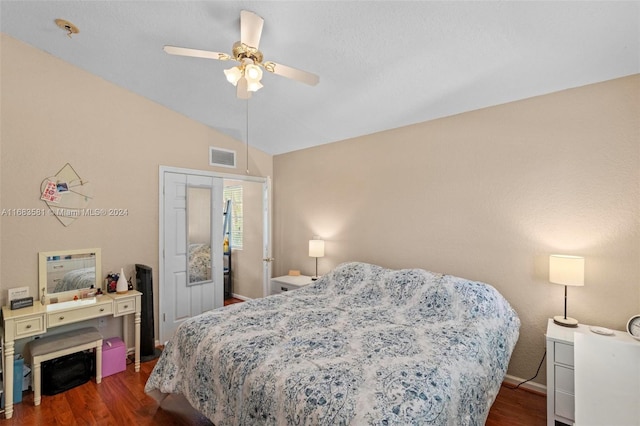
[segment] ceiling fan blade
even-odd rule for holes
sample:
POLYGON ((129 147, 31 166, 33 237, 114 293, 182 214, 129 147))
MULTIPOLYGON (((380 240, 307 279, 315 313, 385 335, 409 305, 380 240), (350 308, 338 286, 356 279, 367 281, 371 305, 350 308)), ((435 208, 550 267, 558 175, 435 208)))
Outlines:
POLYGON ((269 61, 264 63, 264 67, 266 70, 278 75, 299 81, 304 83, 310 85, 314 86, 318 84, 319 80, 319 76, 315 74, 304 71, 283 65, 273 62, 269 61))
POLYGON ((241 43, 254 48, 258 50, 264 22, 264 19, 252 12, 243 9, 240 16, 241 24, 241 43))
POLYGON ((236 87, 237 87, 237 97, 240 99, 248 99, 251 97, 251 93, 248 89, 248 83, 245 77, 243 77, 238 80, 236 87))
POLYGON ((187 48, 165 45, 163 49, 166 53, 174 55, 194 57, 209 59, 223 60, 227 60, 231 59, 230 55, 224 53, 209 51, 187 48))

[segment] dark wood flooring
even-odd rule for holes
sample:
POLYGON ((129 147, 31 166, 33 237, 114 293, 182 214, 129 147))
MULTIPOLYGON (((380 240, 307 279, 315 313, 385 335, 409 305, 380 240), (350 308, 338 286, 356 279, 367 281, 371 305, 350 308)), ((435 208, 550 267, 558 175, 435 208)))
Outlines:
MULTIPOLYGON (((14 405, 14 413, 12 419, 0 421, 0 425, 14 426, 69 425, 169 425, 200 426, 211 425, 210 421, 191 408, 184 398, 171 395, 166 397, 161 404, 153 398, 144 393, 144 386, 157 360, 153 360, 141 364, 141 369, 139 373, 134 372, 134 366, 130 362, 125 371, 103 378, 102 384, 96 384, 94 380, 55 396, 42 396, 41 404, 35 408, 33 404, 33 392, 24 392, 22 402, 14 405)), ((521 389, 514 390, 503 385, 491 409, 486 425, 491 426, 543 426, 546 422, 546 396, 521 389)), ((243 301, 239 299, 229 299, 224 305, 243 301)))
POLYGON ((517 389, 503 385, 490 411, 486 424, 488 426, 505 426, 509 425, 516 426, 541 426, 546 425, 546 395, 526 390, 521 388, 517 389))
POLYGON ((231 297, 233 298, 224 299, 224 306, 226 306, 232 304, 239 303, 243 302, 243 300, 236 298, 231 297))
MULTIPOLYGON (((90 425, 187 425, 199 426, 212 425, 209 421, 190 407, 183 398, 171 395, 164 399, 161 405, 153 398, 144 393, 144 386, 156 362, 153 360, 142 364, 140 373, 134 373, 133 364, 128 365, 126 371, 103 378, 102 384, 96 384, 94 380, 55 396, 42 396, 41 404, 35 408, 33 404, 33 392, 25 392, 21 403, 14 405, 14 414, 11 420, 0 420, 1 425, 14 426, 67 425, 71 426, 90 425)), ((503 386, 488 416, 486 426, 542 426, 546 424, 546 400, 544 396, 521 389, 513 390, 503 386)))
POLYGON ((100 385, 93 380, 55 396, 43 396, 39 406, 33 406, 33 392, 24 392, 22 402, 14 405, 14 413, 11 419, 1 420, 0 424, 21 426, 60 425, 78 426, 83 425, 185 425, 211 425, 210 421, 192 409, 184 410, 187 405, 183 399, 171 396, 164 399, 161 407, 157 401, 144 393, 144 386, 157 360, 141 363, 140 373, 135 373, 133 363, 129 363, 125 371, 103 378, 100 385))

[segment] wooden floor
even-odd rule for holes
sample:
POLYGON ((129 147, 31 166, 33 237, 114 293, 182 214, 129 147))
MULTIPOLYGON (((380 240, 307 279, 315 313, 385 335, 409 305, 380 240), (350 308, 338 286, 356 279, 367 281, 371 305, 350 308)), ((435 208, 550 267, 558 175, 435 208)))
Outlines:
MULTIPOLYGON (((0 425, 38 426, 43 425, 187 425, 201 426, 212 425, 209 421, 187 405, 184 399, 173 396, 169 396, 162 401, 162 406, 154 399, 144 393, 144 386, 157 360, 153 360, 142 364, 140 373, 134 373, 133 364, 128 365, 126 371, 103 378, 102 384, 96 384, 94 380, 55 396, 42 396, 41 404, 35 408, 33 404, 33 392, 25 392, 21 403, 14 405, 14 414, 11 420, 0 420, 0 425)), ((528 426, 545 425, 546 412, 545 397, 522 389, 513 390, 503 386, 490 412, 486 425, 491 426, 528 426)))
MULTIPOLYGON (((35 408, 33 404, 33 395, 32 391, 24 392, 22 402, 14 405, 14 413, 12 419, 0 421, 0 425, 15 426, 66 425, 182 425, 207 426, 212 424, 208 420, 191 408, 184 398, 169 395, 161 403, 144 393, 144 386, 157 360, 152 360, 141 364, 141 371, 135 374, 133 363, 128 364, 126 371, 103 378, 101 384, 96 384, 94 380, 55 396, 42 396, 41 404, 35 408)), ((490 412, 486 425, 491 426, 544 426, 546 417, 546 400, 544 396, 521 389, 514 390, 503 386, 490 412)), ((240 299, 227 299, 225 305, 242 302, 240 299)))
POLYGON ((541 394, 528 391, 521 388, 515 389, 503 385, 490 411, 486 424, 488 426, 504 426, 508 425, 519 426, 527 426, 546 425, 546 396, 541 394))
POLYGON ((160 407, 157 401, 144 393, 144 386, 157 360, 141 363, 140 373, 135 373, 133 364, 129 363, 125 371, 103 378, 101 384, 96 384, 94 379, 84 384, 54 396, 42 396, 41 404, 37 407, 33 405, 33 392, 24 392, 22 402, 14 406, 14 413, 12 419, 0 421, 0 425, 38 426, 43 425, 158 425, 211 425, 207 419, 191 410, 189 414, 182 413, 184 405, 172 398, 163 400, 163 407, 160 407))
POLYGON ((231 297, 233 298, 224 299, 224 306, 226 306, 232 304, 243 302, 243 300, 236 298, 231 297))

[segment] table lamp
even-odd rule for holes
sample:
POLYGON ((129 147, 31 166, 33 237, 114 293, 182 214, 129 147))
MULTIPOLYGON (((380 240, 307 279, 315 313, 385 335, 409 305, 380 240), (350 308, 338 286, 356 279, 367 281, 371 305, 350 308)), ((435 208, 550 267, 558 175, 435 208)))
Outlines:
POLYGON ((324 257, 324 240, 319 239, 316 237, 313 238, 315 239, 309 240, 309 257, 315 257, 315 275, 311 279, 314 281, 319 278, 318 273, 318 257, 324 257))
POLYGON ((566 327, 577 327, 578 323, 576 319, 567 316, 567 286, 584 286, 584 258, 579 256, 559 255, 551 255, 549 262, 549 282, 565 286, 564 297, 564 316, 554 316, 554 323, 566 327))

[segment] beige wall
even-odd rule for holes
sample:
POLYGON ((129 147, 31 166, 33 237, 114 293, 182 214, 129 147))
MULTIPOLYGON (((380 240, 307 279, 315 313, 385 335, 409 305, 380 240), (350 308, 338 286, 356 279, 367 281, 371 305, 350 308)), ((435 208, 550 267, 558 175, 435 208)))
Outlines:
MULTIPOLYGON (((158 240, 158 174, 160 165, 242 174, 247 168, 245 155, 238 155, 238 169, 216 168, 208 166, 208 147, 213 146, 245 152, 244 145, 210 128, 169 110, 3 34, 1 40, 1 178, 2 209, 41 208, 45 205, 39 198, 39 188, 43 179, 54 174, 69 161, 80 176, 92 183, 95 197, 89 207, 128 209, 126 217, 82 217, 66 228, 53 217, 26 218, 1 216, 1 247, 0 284, 2 303, 6 303, 7 288, 29 286, 33 294, 37 295, 37 252, 50 250, 93 247, 102 247, 103 272, 118 271, 124 266, 126 276, 133 274, 135 262, 153 267, 156 325, 157 330, 158 240)), ((251 149, 249 168, 255 176, 268 176, 272 174, 272 156, 251 149)))
MULTIPOLYGON (((586 257, 586 286, 569 288, 569 314, 583 322, 622 330, 629 316, 640 312, 640 75, 629 77, 494 107, 274 157, 274 238, 275 256, 274 275, 284 274, 289 269, 299 269, 312 276, 315 262, 307 256, 307 241, 316 234, 326 239, 326 257, 319 259, 320 274, 344 261, 358 260, 395 268, 418 267, 491 283, 510 301, 522 320, 521 335, 508 373, 525 379, 533 376, 544 351, 546 319, 563 311, 563 287, 548 283, 548 256, 552 253, 577 254, 586 257)), ((544 384, 544 370, 536 381, 544 384)))

